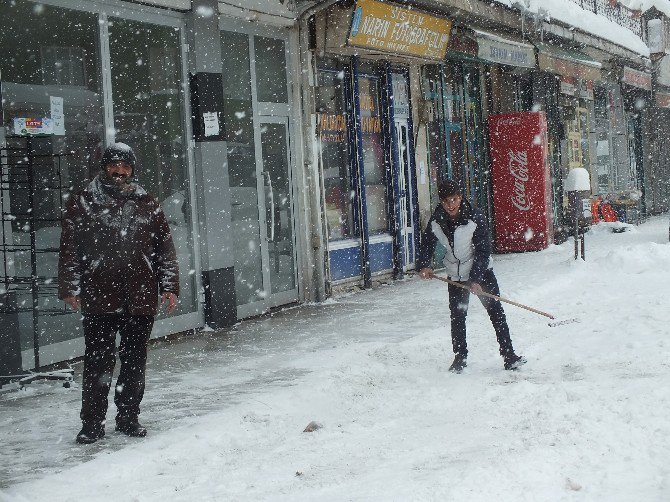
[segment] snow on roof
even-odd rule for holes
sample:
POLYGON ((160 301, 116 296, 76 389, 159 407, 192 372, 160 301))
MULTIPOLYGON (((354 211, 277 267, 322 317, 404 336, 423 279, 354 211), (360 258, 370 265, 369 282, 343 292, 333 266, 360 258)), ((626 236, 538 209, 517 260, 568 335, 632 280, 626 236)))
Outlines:
POLYGON ((620 4, 634 10, 641 10, 643 13, 653 7, 657 9, 661 12, 670 17, 670 0, 618 0, 620 4))
MULTIPOLYGON (((628 29, 602 16, 581 8, 578 4, 570 0, 493 0, 499 3, 510 7, 519 8, 519 4, 528 12, 542 15, 549 21, 555 19, 582 31, 612 42, 644 56, 649 56, 650 52, 648 47, 641 38, 628 29)), ((627 0, 631 2, 654 2, 667 4, 670 11, 670 0, 627 0)))

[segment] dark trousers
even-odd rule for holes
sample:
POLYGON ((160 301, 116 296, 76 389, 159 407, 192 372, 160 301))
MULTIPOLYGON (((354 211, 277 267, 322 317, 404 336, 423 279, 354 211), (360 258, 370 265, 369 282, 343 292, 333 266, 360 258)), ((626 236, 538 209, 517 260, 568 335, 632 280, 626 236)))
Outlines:
POLYGON ((115 390, 114 401, 117 407, 116 421, 136 421, 140 411, 139 406, 144 393, 148 342, 154 321, 154 316, 134 316, 127 314, 109 314, 107 315, 86 315, 83 321, 85 344, 81 418, 85 423, 102 423, 105 419, 108 406, 108 396, 116 360, 116 333, 120 332, 119 358, 121 362, 121 367, 115 390))
MULTIPOLYGON (((466 319, 469 302, 470 292, 466 289, 449 284, 448 288, 453 352, 467 357, 468 352, 466 338, 466 319)), ((478 297, 485 308, 495 329, 497 339, 500 349, 500 353, 504 358, 514 353, 506 318, 501 302, 482 296, 478 297)), ((484 292, 499 296, 499 287, 493 269, 486 269, 480 284, 484 292)))

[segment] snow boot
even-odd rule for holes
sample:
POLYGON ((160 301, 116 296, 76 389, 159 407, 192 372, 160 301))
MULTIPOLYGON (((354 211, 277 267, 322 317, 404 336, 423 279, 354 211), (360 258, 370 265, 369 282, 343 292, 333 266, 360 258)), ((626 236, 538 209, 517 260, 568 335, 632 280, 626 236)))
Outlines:
POLYGON ((456 354, 454 360, 449 368, 449 371, 455 373, 460 374, 467 365, 467 357, 460 354, 456 354))
POLYGON ((520 366, 524 365, 527 361, 524 357, 512 354, 504 358, 504 370, 517 370, 520 366))
POLYGON ((81 430, 76 437, 76 442, 80 444, 90 444, 95 442, 99 439, 102 439, 105 435, 105 431, 104 424, 98 423, 84 422, 81 430))
POLYGON ((145 437, 147 434, 147 429, 143 426, 136 420, 125 420, 121 421, 117 421, 115 430, 123 433, 131 437, 145 437))

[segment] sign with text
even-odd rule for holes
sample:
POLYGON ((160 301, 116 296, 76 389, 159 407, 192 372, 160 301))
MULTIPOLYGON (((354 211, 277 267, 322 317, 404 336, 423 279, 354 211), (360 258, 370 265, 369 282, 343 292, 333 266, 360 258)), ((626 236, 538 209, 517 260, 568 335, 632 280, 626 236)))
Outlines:
POLYGON ((540 69, 544 71, 557 74, 561 76, 574 78, 582 80, 602 81, 602 64, 586 55, 574 50, 560 47, 539 42, 534 42, 538 49, 538 64, 540 69))
POLYGON ((412 9, 401 7, 373 0, 358 0, 352 21, 350 33, 347 43, 351 46, 367 48, 385 52, 408 55, 430 59, 441 60, 445 57, 452 21, 437 17, 412 9))
POLYGON ((583 99, 593 101, 594 99, 594 82, 590 80, 579 80, 579 97, 583 99))
POLYGON ((531 251, 545 249, 553 240, 551 201, 551 180, 547 155, 547 124, 544 112, 518 112, 507 114, 489 116, 489 130, 492 171, 493 199, 495 214, 495 243, 497 251, 505 252, 531 251))
POLYGON ((643 89, 648 91, 652 91, 652 81, 651 74, 645 72, 639 71, 629 67, 624 66, 622 75, 621 82, 631 86, 643 89))
POLYGON ((344 114, 339 114, 317 113, 316 117, 319 134, 319 138, 322 142, 329 143, 344 143, 346 140, 346 118, 344 114))
POLYGON ((480 59, 496 63, 529 68, 535 67, 535 58, 534 47, 529 45, 514 42, 487 35, 483 36, 479 35, 477 39, 478 47, 478 55, 480 59))
POLYGON ((14 128, 14 134, 23 136, 27 135, 54 134, 53 120, 50 118, 29 118, 13 118, 14 128))
POLYGON ((410 110, 407 81, 404 75, 393 73, 391 76, 392 81, 394 114, 395 118, 409 118, 410 110))
POLYGON ((657 91, 655 95, 656 103, 658 107, 663 108, 670 108, 670 93, 662 92, 657 91))
POLYGON ((571 96, 575 96, 577 88, 577 79, 573 77, 569 77, 561 76, 560 79, 560 93, 571 96))
POLYGON ((65 136, 64 111, 64 105, 62 97, 50 96, 50 100, 51 118, 53 122, 53 134, 59 136, 65 136))

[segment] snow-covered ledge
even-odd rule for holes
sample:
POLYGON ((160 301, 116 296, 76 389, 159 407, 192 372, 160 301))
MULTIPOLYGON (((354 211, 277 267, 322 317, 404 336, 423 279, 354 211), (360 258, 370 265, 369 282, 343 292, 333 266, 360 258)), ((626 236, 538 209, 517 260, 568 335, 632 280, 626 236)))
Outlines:
MULTIPOLYGON (((602 16, 585 9, 571 0, 493 0, 498 3, 508 7, 521 10, 526 13, 541 17, 546 21, 550 23, 555 20, 575 28, 585 33, 591 34, 625 48, 645 57, 649 57, 650 52, 648 47, 642 39, 630 30, 602 16)), ((670 0, 655 0, 666 4, 670 11, 670 0)), ((648 1, 653 0, 629 0, 628 3, 648 1)))

